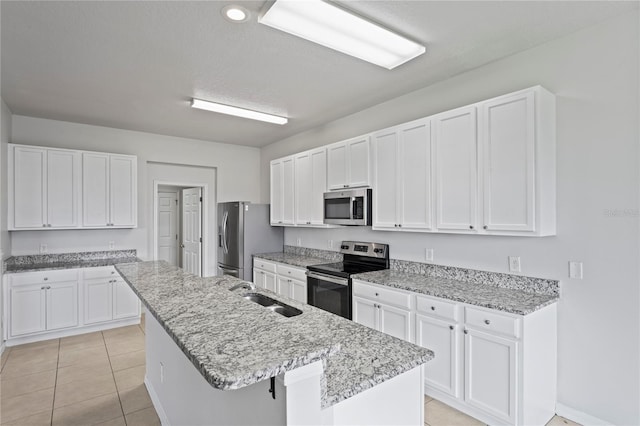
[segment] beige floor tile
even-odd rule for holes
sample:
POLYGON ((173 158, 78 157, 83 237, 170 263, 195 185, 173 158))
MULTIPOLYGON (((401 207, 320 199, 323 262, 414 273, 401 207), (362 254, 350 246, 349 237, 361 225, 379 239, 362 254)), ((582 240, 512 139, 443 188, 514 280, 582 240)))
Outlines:
POLYGON ((56 370, 58 363, 57 359, 52 359, 47 361, 43 361, 35 363, 29 363, 25 364, 18 362, 12 363, 11 355, 2 372, 3 379, 8 379, 18 377, 54 370, 56 370))
POLYGON ((11 353, 11 348, 9 347, 10 348, 5 348, 0 357, 0 371, 1 371, 5 364, 9 356, 10 351, 11 353))
MULTIPOLYGON (((39 413, 24 417, 19 418, 15 420, 7 422, 1 422, 2 426, 50 426, 51 424, 52 410, 47 410, 39 413)), ((0 421, 2 418, 0 415, 0 421)))
POLYGON ((478 426, 483 425, 483 423, 465 414, 460 412, 449 406, 436 400, 433 400, 425 405, 425 423, 426 423, 432 426, 478 426))
MULTIPOLYGON (((126 426, 126 424, 124 416, 113 419, 104 422, 96 424, 96 426, 126 426)), ((132 425, 130 426, 134 426, 136 425, 132 425)))
POLYGON ((42 390, 11 398, 1 399, 0 406, 1 420, 3 423, 12 421, 20 418, 29 416, 46 411, 51 411, 53 405, 54 387, 48 389, 42 390))
POLYGON ((143 385, 146 366, 142 365, 142 366, 133 367, 131 368, 114 372, 115 381, 119 392, 122 392, 123 390, 143 385))
POLYGON ((50 361, 55 359, 57 362, 58 354, 58 346, 51 346, 49 347, 37 348, 18 350, 13 350, 9 356, 6 365, 25 365, 50 361))
POLYGON ((547 426, 581 426, 581 425, 563 417, 555 415, 547 424, 547 426))
POLYGON ((427 403, 433 400, 433 398, 429 396, 425 395, 424 398, 424 402, 427 403))
POLYGON ((56 370, 49 370, 49 371, 28 375, 12 378, 7 378, 0 374, 0 398, 3 399, 10 398, 21 395, 34 392, 40 390, 51 388, 55 386, 56 376, 56 370))
POLYGON ((107 344, 107 350, 110 357, 143 350, 145 349, 144 339, 140 338, 136 338, 134 339, 127 339, 120 341, 107 344))
POLYGON ((138 351, 130 352, 123 354, 110 356, 111 366, 114 372, 117 371, 137 366, 144 365, 146 361, 145 354, 145 350, 138 351))
POLYGON ((90 364, 72 365, 70 366, 58 368, 57 373, 57 379, 56 383, 58 386, 64 384, 72 382, 85 380, 97 376, 105 375, 111 373, 111 366, 108 359, 100 359, 90 364))
POLYGON ((161 424, 159 419, 156 413, 154 408, 151 407, 125 415, 126 419, 127 425, 138 426, 160 426, 161 424))
POLYGON ((102 331, 105 340, 112 338, 116 336, 125 336, 129 335, 134 336, 142 334, 138 324, 106 330, 102 331))
POLYGON ((119 391, 119 395, 123 411, 126 414, 141 410, 153 406, 153 405, 144 383, 135 387, 119 391))
POLYGON ((62 338, 60 344, 60 352, 66 352, 75 350, 82 349, 90 348, 98 346, 104 346, 104 339, 101 332, 94 332, 96 333, 91 333, 68 337, 66 338, 62 338))
POLYGON ((68 405, 76 403, 112 393, 116 393, 115 383, 113 379, 113 375, 111 373, 104 375, 96 376, 82 380, 74 381, 56 386, 54 406, 55 409, 68 405))
POLYGON ((14 346, 12 347, 12 351, 20 351, 25 350, 38 349, 48 347, 59 347, 59 339, 48 339, 50 340, 45 340, 31 343, 14 346))
POLYGON ((86 366, 99 361, 108 360, 107 352, 105 346, 97 346, 95 347, 87 348, 66 352, 61 352, 59 358, 59 367, 65 367, 73 365, 86 366))
POLYGON ((54 409, 52 423, 54 425, 92 425, 101 423, 110 420, 121 418, 123 415, 120 405, 117 393, 113 393, 90 399, 77 403, 54 409))

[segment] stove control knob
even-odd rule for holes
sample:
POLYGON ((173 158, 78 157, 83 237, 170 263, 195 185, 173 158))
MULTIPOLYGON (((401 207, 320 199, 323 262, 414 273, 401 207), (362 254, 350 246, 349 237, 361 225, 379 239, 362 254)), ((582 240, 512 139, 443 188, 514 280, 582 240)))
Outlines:
POLYGON ((344 250, 350 249, 349 248, 349 246, 347 245, 341 245, 341 246, 340 248, 344 250))
POLYGON ((376 248, 372 251, 374 251, 374 253, 382 253, 385 251, 381 248, 376 248))

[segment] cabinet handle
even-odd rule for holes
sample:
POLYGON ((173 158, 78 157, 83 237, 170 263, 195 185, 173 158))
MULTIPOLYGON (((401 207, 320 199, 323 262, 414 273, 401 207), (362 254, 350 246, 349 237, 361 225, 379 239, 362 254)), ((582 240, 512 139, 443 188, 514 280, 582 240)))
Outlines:
POLYGON ((289 282, 291 282, 291 279, 286 280, 289 282))
POLYGON ((50 289, 51 289, 51 286, 48 286, 45 288, 50 289))
POLYGON ((41 289, 41 290, 45 290, 46 288, 46 286, 42 286, 41 289))
POLYGON ((475 226, 471 225, 470 224, 469 229, 473 230, 475 228, 473 227, 475 226))
POLYGON ((449 326, 450 330, 454 330, 454 326, 452 325, 449 326))
POLYGON ((486 325, 490 325, 490 320, 486 319, 485 318, 484 322, 486 325))
POLYGON ((115 274, 115 271, 112 271, 111 273, 112 275, 115 274))
POLYGON ((52 225, 51 224, 47 224, 47 227, 51 227, 52 225))
POLYGON ((378 294, 376 291, 375 296, 379 296, 379 292, 378 294))
POLYGON ((431 306, 431 310, 434 311, 436 310, 435 306, 431 306))
POLYGON ((403 224, 398 224, 398 228, 399 226, 401 229, 402 225, 403 224))
POLYGON ((468 332, 465 328, 464 333, 464 334, 468 334, 468 332))
POLYGON ((486 226, 485 224, 483 227, 484 230, 487 230, 488 228, 487 224, 486 226))
POLYGON ((44 277, 44 279, 42 280, 47 281, 48 279, 48 277, 44 277))
POLYGON ((41 226, 45 227, 48 225, 44 224, 41 226))

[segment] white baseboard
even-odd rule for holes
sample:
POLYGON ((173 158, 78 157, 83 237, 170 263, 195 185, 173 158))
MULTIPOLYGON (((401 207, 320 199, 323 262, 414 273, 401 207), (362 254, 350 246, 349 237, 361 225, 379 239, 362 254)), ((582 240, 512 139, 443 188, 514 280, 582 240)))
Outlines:
POLYGON ((4 340, 0 345, 0 356, 3 353, 6 347, 5 344, 4 340))
POLYGON ((144 383, 146 387, 155 410, 160 420, 162 426, 170 426, 169 420, 160 402, 159 398, 150 382, 145 375, 144 383))
POLYGON ((556 414, 560 416, 582 425, 589 426, 607 426, 612 424, 612 423, 598 418, 591 415, 578 410, 560 403, 556 403, 556 414))

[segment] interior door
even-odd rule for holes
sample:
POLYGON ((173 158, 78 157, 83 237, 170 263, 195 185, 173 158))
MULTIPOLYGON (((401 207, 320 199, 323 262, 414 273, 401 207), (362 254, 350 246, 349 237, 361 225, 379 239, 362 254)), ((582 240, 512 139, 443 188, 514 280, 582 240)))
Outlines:
POLYGON ((183 199, 182 208, 183 225, 182 232, 183 237, 182 248, 183 269, 187 272, 201 277, 202 229, 201 225, 202 211, 201 188, 182 189, 182 195, 183 199))
POLYGON ((159 192, 158 195, 158 252, 158 259, 167 261, 170 265, 177 265, 178 225, 178 207, 178 192, 159 192))

